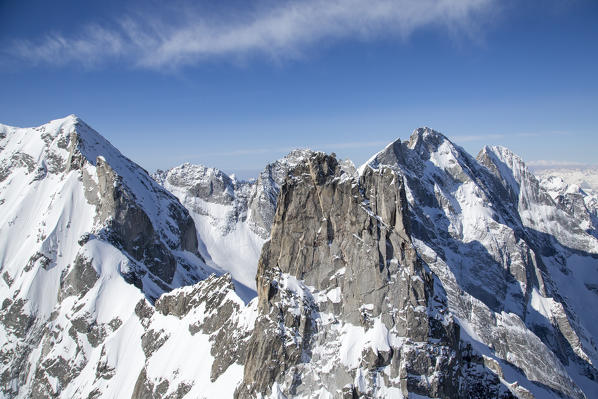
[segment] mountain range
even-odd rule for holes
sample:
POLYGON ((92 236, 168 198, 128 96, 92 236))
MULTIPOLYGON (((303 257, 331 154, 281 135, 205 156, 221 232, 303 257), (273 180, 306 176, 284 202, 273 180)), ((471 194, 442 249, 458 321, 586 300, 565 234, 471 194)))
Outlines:
POLYGON ((578 186, 583 190, 590 193, 594 193, 598 192, 598 167, 586 166, 588 167, 537 167, 537 166, 532 169, 539 179, 553 178, 561 180, 567 185, 574 185, 578 186))
POLYGON ((0 127, 0 398, 355 398, 598 398, 598 313, 590 309, 598 308, 598 197, 593 190, 553 174, 536 177, 519 157, 504 147, 486 146, 474 157, 431 128, 416 129, 407 141, 395 140, 359 167, 332 154, 299 149, 268 165, 253 181, 242 181, 219 170, 189 163, 151 175, 126 157, 83 121, 72 115, 35 128, 0 127))

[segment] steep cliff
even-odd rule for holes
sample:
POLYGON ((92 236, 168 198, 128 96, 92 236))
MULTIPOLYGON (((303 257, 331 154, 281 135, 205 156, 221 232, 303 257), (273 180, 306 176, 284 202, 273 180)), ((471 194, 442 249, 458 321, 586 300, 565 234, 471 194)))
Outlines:
POLYGON ((449 309, 462 327, 462 336, 486 356, 494 357, 507 381, 517 380, 537 397, 550 397, 554 392, 567 397, 583 397, 582 389, 590 398, 596 394, 596 316, 584 309, 590 304, 598 305, 598 298, 592 288, 598 278, 598 240, 579 226, 579 222, 549 196, 519 157, 503 147, 485 147, 475 159, 441 134, 425 127, 414 132, 409 141, 393 143, 372 158, 360 170, 390 167, 404 177, 409 208, 413 242, 418 252, 441 282, 447 294, 449 309))
POLYGON ((237 391, 237 397, 268 395, 273 397, 334 396, 402 397, 412 393, 433 397, 510 397, 510 391, 484 364, 484 358, 460 339, 459 327, 448 311, 445 294, 439 282, 420 259, 412 243, 403 178, 390 168, 368 169, 358 176, 354 170, 344 170, 334 157, 317 153, 292 170, 281 190, 270 240, 264 245, 258 268, 258 317, 249 345, 243 383, 237 391))

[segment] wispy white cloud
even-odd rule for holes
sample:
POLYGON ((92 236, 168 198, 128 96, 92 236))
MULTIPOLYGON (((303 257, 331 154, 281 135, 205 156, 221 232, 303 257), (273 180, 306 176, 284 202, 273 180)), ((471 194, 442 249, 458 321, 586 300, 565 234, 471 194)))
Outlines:
POLYGON ((276 2, 260 3, 252 8, 229 13, 224 17, 207 17, 201 10, 186 8, 168 17, 169 22, 162 21, 155 15, 128 16, 115 21, 110 25, 95 25, 84 28, 73 34, 51 33, 36 41, 22 40, 14 43, 9 52, 18 59, 39 64, 61 65, 71 63, 94 65, 118 59, 140 67, 160 69, 192 65, 212 57, 237 57, 258 53, 277 59, 293 58, 301 55, 307 48, 323 41, 351 38, 366 40, 384 35, 404 39, 419 28, 434 26, 444 29, 451 34, 463 34, 473 39, 477 38, 481 24, 489 22, 480 17, 494 12, 496 0, 302 0, 287 0, 276 2))
POLYGON ((67 37, 59 33, 48 33, 41 42, 36 44, 29 41, 15 41, 9 51, 18 58, 36 64, 41 63, 46 64, 63 65, 75 61, 88 66, 94 65, 107 58, 117 56, 124 53, 127 45, 120 32, 106 29, 98 25, 94 25, 86 27, 84 33, 77 37, 67 37))

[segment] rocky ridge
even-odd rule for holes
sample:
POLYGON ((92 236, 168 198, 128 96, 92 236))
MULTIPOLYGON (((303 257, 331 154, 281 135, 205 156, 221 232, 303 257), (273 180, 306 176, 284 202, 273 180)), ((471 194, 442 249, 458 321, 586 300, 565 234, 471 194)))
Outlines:
POLYGON ((485 147, 475 159, 439 133, 427 128, 416 130, 408 142, 397 141, 372 158, 361 170, 388 166, 404 175, 415 247, 442 284, 447 293, 449 308, 476 347, 486 356, 492 356, 505 375, 521 372, 536 385, 525 386, 536 396, 546 396, 539 386, 567 397, 584 397, 583 391, 590 393, 595 392, 596 368, 595 317, 584 311, 583 304, 594 303, 598 297, 586 286, 596 280, 597 240, 578 226, 575 220, 552 199, 518 157, 503 147, 485 147))

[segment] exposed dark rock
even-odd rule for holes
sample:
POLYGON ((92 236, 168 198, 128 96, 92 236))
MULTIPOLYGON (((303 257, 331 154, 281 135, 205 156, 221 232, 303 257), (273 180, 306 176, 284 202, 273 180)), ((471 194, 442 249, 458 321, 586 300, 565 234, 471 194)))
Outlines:
POLYGON ((68 332, 71 337, 76 341, 78 341, 77 333, 84 334, 87 338, 88 342, 93 346, 91 347, 96 347, 101 344, 104 340, 107 334, 104 326, 99 324, 94 320, 87 315, 71 320, 71 326, 68 332))
POLYGON ((149 330, 143 334, 141 340, 141 345, 146 358, 148 358, 166 342, 169 338, 168 334, 165 334, 164 330, 157 331, 153 330, 149 330))
MULTIPOLYGON (((318 152, 292 170, 281 190, 270 242, 264 246, 258 268, 257 282, 259 303, 259 313, 248 348, 244 380, 237 391, 237 398, 269 394, 275 382, 284 395, 294 396, 324 387, 330 392, 342 391, 349 395, 378 396, 382 385, 399 388, 405 394, 411 392, 432 397, 464 397, 472 393, 459 352, 459 326, 448 316, 444 294, 418 256, 411 242, 403 178, 391 169, 367 170, 359 177, 345 173, 334 158, 318 152), (358 368, 340 364, 333 349, 328 353, 325 347, 340 338, 342 325, 384 330, 405 343, 395 346, 390 342, 384 347, 365 350, 358 368), (361 376, 371 383, 368 388, 346 388, 359 371, 361 376), (327 365, 326 378, 311 371, 327 365), (332 323, 322 321, 332 318, 332 323)), ((493 379, 482 393, 489 395, 499 389, 500 382, 493 379)), ((484 376, 491 372, 482 367, 484 376)))
POLYGON ((100 360, 97 364, 96 369, 96 379, 111 379, 115 374, 115 369, 109 365, 106 356, 106 350, 104 345, 100 356, 100 360))
POLYGON ((35 321, 35 317, 27 313, 24 308, 26 303, 26 301, 20 298, 13 302, 9 300, 5 300, 2 305, 2 309, 0 312, 0 321, 10 333, 14 334, 17 338, 24 338, 35 321))
POLYGON ((112 331, 116 331, 123 323, 122 320, 117 317, 113 319, 108 323, 108 324, 112 330, 112 331))
POLYGON ((154 312, 154 307, 150 305, 146 299, 141 299, 137 304, 134 311, 137 316, 141 321, 142 325, 147 328, 150 322, 150 318, 151 318, 154 312))
POLYGON ((142 369, 137 380, 131 399, 183 399, 192 387, 191 385, 183 383, 179 383, 176 390, 169 395, 165 395, 169 387, 169 382, 166 380, 162 380, 157 384, 152 383, 147 377, 146 370, 142 369))
POLYGON ((23 269, 27 272, 31 270, 38 262, 39 266, 46 270, 51 266, 52 260, 49 258, 44 254, 40 252, 36 252, 29 260, 23 269))
MULTIPOLYGON (((239 315, 241 310, 241 303, 235 293, 230 275, 218 276, 212 275, 207 279, 197 284, 191 289, 178 290, 160 297, 155 303, 156 310, 164 315, 171 315, 181 318, 187 317, 189 313, 201 309, 202 313, 197 315, 199 320, 189 325, 189 330, 192 335, 199 333, 210 335, 210 340, 212 344, 211 353, 214 358, 211 371, 211 380, 214 381, 234 363, 242 364, 245 360, 246 348, 251 332, 251 326, 240 325, 239 315)), ((164 343, 165 339, 161 333, 150 330, 143 336, 143 342, 147 342, 147 350, 144 344, 144 350, 148 356, 164 343)))
POLYGON ((131 399, 150 399, 154 398, 153 394, 154 386, 147 378, 146 371, 144 367, 141 371, 136 382, 133 393, 132 394, 131 399))
POLYGON ((92 288, 98 279, 97 273, 92 264, 92 260, 87 258, 83 255, 79 254, 76 258, 71 270, 67 272, 66 276, 61 278, 59 296, 60 301, 69 296, 74 295, 82 297, 92 288))

